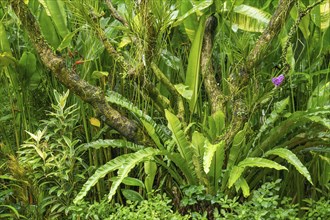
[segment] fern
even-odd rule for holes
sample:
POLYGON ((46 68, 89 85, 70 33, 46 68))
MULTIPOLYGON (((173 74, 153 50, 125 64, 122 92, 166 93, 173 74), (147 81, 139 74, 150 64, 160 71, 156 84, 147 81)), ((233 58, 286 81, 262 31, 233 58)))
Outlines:
POLYGON ((220 110, 210 115, 212 116, 208 116, 207 130, 206 131, 210 137, 211 140, 215 140, 217 137, 221 135, 225 127, 225 117, 224 113, 220 110))
POLYGON ((129 156, 123 163, 118 171, 118 178, 113 182, 108 196, 108 199, 110 202, 117 189, 121 183, 131 170, 139 163, 145 161, 147 157, 148 158, 155 155, 160 153, 160 151, 156 149, 150 148, 146 148, 146 149, 138 151, 138 152, 131 154, 129 156))
POLYGON ((134 151, 137 151, 145 148, 144 146, 133 143, 126 140, 119 139, 109 140, 111 139, 105 140, 100 139, 100 140, 95 141, 85 144, 81 145, 80 150, 80 151, 84 151, 90 149, 90 148, 97 149, 110 147, 121 148, 126 148, 130 149, 134 151))
POLYGON ((246 132, 244 128, 243 130, 239 131, 234 137, 231 149, 230 150, 227 166, 228 169, 230 169, 235 163, 239 155, 240 151, 240 147, 244 144, 245 140, 245 138, 246 132))
POLYGON ((197 178, 206 185, 208 184, 208 180, 206 174, 203 170, 203 157, 205 149, 205 144, 207 139, 200 133, 199 132, 195 131, 192 136, 191 147, 193 156, 192 157, 192 161, 197 178))
POLYGON ((175 141, 178 147, 178 150, 183 158, 187 161, 191 161, 192 159, 192 153, 190 143, 188 142, 182 129, 182 127, 181 123, 177 117, 173 114, 167 110, 165 110, 165 114, 166 118, 168 121, 168 126, 172 133, 172 137, 175 141))
POLYGON ((329 108, 325 107, 323 108, 311 109, 308 111, 297 111, 292 114, 285 120, 280 123, 275 127, 271 129, 264 140, 258 145, 255 148, 250 155, 252 157, 260 156, 261 152, 273 148, 283 137, 287 137, 287 135, 293 131, 297 133, 306 132, 306 127, 302 125, 312 122, 319 124, 323 126, 323 130, 329 129, 329 119, 328 119, 330 112, 329 108))
POLYGON ((162 126, 158 124, 148 115, 134 105, 134 104, 118 93, 109 90, 108 92, 107 90, 107 96, 105 97, 107 101, 113 104, 115 104, 128 110, 133 114, 139 119, 143 119, 154 127, 156 133, 161 139, 164 143, 168 140, 170 139, 170 131, 164 126, 162 126))
POLYGON ((216 144, 217 148, 212 161, 210 168, 209 177, 211 178, 213 186, 214 186, 215 192, 218 190, 218 184, 222 174, 223 170, 222 171, 225 155, 225 141, 223 140, 216 144))
POLYGON ((243 195, 245 198, 249 196, 250 194, 250 188, 246 180, 246 179, 241 176, 235 183, 235 186, 237 193, 239 189, 242 189, 243 195))
POLYGON ((295 154, 291 151, 287 149, 282 148, 278 148, 266 152, 265 155, 266 156, 272 155, 276 155, 284 159, 295 167, 298 171, 300 173, 313 185, 313 183, 310 174, 307 169, 301 162, 295 154))
POLYGON ((269 117, 267 118, 265 122, 260 129, 259 132, 254 140, 253 145, 255 145, 256 141, 260 139, 260 138, 267 129, 269 129, 269 127, 273 125, 274 122, 278 119, 280 115, 285 109, 288 106, 289 102, 289 98, 287 98, 279 102, 275 103, 275 105, 274 109, 271 113, 269 117))
POLYGON ((83 199, 91 188, 102 178, 110 172, 115 171, 113 170, 118 170, 118 179, 115 180, 112 185, 108 198, 111 199, 119 185, 128 174, 131 169, 137 164, 142 161, 151 156, 153 156, 160 152, 159 150, 151 148, 148 148, 141 150, 134 153, 122 155, 110 161, 99 168, 96 171, 87 181, 83 186, 81 190, 72 202, 77 203, 83 199))
MULTIPOLYGON (((212 160, 215 155, 216 151, 219 151, 224 152, 224 149, 225 143, 226 142, 222 141, 218 143, 213 145, 207 140, 206 139, 205 146, 206 148, 204 153, 203 162, 204 171, 206 174, 209 173, 212 160)), ((218 163, 222 163, 221 161, 217 161, 218 163)))
POLYGON ((185 161, 179 153, 167 153, 166 155, 170 160, 174 162, 175 165, 179 168, 186 178, 189 184, 196 185, 197 183, 196 179, 196 175, 193 169, 192 168, 192 161, 185 161))
POLYGON ((141 121, 148 134, 154 142, 159 149, 164 149, 164 146, 162 145, 160 140, 156 132, 154 127, 149 123, 142 119, 141 121))
POLYGON ((253 158, 249 157, 251 158, 247 158, 242 161, 236 166, 233 167, 230 173, 229 179, 228 182, 228 187, 231 188, 234 183, 240 178, 243 172, 246 167, 255 167, 272 168, 278 170, 287 170, 287 168, 273 161, 267 159, 259 158, 253 158))
POLYGON ((330 82, 326 82, 325 80, 322 80, 314 90, 308 101, 308 109, 329 105, 330 105, 330 82))

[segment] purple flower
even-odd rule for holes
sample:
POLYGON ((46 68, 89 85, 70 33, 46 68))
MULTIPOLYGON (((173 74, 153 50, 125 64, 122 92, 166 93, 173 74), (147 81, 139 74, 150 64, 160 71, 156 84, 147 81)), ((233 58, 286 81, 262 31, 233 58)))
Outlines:
POLYGON ((285 78, 283 74, 282 74, 277 77, 272 78, 272 83, 277 87, 281 85, 285 78))

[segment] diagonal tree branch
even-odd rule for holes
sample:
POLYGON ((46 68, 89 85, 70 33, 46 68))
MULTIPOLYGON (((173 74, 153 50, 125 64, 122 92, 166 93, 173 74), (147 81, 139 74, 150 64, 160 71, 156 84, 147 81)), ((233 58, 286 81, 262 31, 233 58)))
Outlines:
POLYGON ((106 0, 105 3, 106 3, 108 7, 111 12, 111 15, 116 19, 121 22, 124 26, 128 26, 128 24, 125 18, 122 17, 117 11, 113 5, 111 0, 106 0))
MULTIPOLYGON (((237 90, 242 89, 248 84, 249 80, 249 75, 256 66, 266 51, 271 42, 277 35, 281 30, 285 23, 288 15, 296 0, 279 0, 278 5, 267 27, 259 38, 254 47, 248 56, 246 62, 244 69, 241 76, 241 80, 234 81, 233 87, 237 90)), ((233 115, 232 117, 231 126, 223 139, 226 140, 231 140, 238 131, 242 129, 247 119, 247 112, 246 105, 244 102, 244 93, 241 92, 234 96, 233 115)))
POLYGON ((247 74, 255 67, 265 52, 268 46, 274 38, 280 32, 282 27, 285 23, 288 15, 296 0, 280 0, 278 6, 269 23, 267 27, 259 38, 254 47, 250 53, 247 58, 246 65, 245 69, 246 69, 247 74))
POLYGON ((150 143, 143 131, 135 122, 130 120, 109 105, 106 101, 102 90, 81 79, 79 75, 72 70, 68 69, 65 64, 65 60, 61 57, 54 54, 52 50, 41 34, 39 26, 35 18, 32 14, 23 0, 16 0, 11 2, 11 5, 17 15, 20 19, 29 36, 31 41, 39 55, 44 65, 51 70, 54 75, 60 82, 83 100, 90 104, 100 113, 104 116, 105 122, 119 132, 123 136, 132 141, 143 144, 150 143))

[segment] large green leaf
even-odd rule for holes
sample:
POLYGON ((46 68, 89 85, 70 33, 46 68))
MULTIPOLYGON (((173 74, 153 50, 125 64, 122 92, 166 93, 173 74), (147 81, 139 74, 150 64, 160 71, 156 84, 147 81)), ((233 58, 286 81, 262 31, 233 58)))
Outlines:
POLYGON ((165 110, 165 115, 168 122, 168 127, 171 131, 172 133, 172 137, 175 141, 177 145, 178 149, 178 150, 180 154, 184 160, 189 161, 193 160, 192 159, 192 152, 190 144, 186 138, 184 132, 183 132, 181 123, 177 117, 173 114, 167 110, 165 110))
POLYGON ((204 171, 203 170, 203 156, 206 149, 206 144, 208 141, 203 134, 199 133, 201 132, 194 131, 193 135, 192 133, 191 147, 193 156, 192 157, 192 161, 196 175, 200 181, 201 183, 206 184, 208 183, 207 176, 206 176, 204 171))
POLYGON ((330 0, 326 0, 322 2, 319 7, 320 7, 320 14, 321 19, 320 26, 321 30, 326 30, 330 25, 330 0))
POLYGON ((155 177, 156 175, 157 169, 157 165, 154 161, 150 160, 148 160, 144 162, 144 171, 146 175, 145 177, 144 184, 148 193, 151 193, 152 191, 153 186, 155 177))
POLYGON ((47 42, 48 42, 53 49, 55 49, 59 46, 61 42, 57 33, 56 28, 51 18, 51 17, 48 16, 46 11, 43 7, 42 9, 41 7, 39 16, 38 18, 40 27, 42 34, 47 42))
POLYGON ((182 97, 188 100, 191 100, 192 96, 192 90, 190 90, 189 91, 188 86, 184 85, 180 83, 181 84, 178 84, 174 85, 175 88, 182 97))
POLYGON ((235 6, 234 8, 234 12, 240 14, 245 15, 252 18, 257 20, 258 21, 263 23, 268 24, 271 18, 271 14, 268 13, 257 8, 250 6, 242 4, 238 6, 235 6))
POLYGON ((234 31, 238 28, 245 31, 256 32, 262 32, 268 24, 270 20, 271 16, 271 15, 266 12, 254 7, 242 4, 243 5, 236 6, 234 7, 233 22, 232 27, 234 31))
POLYGON ((300 173, 313 185, 313 183, 310 174, 307 169, 301 162, 297 156, 291 151, 287 149, 281 148, 277 148, 266 152, 265 155, 266 156, 272 155, 276 155, 284 159, 295 167, 298 171, 300 173))
POLYGON ((54 23, 57 31, 59 35, 63 38, 69 33, 69 31, 67 27, 67 14, 65 8, 65 1, 44 0, 39 0, 39 1, 44 7, 48 16, 50 16, 54 23))
POLYGON ((235 186, 237 193, 239 189, 242 189, 243 195, 245 198, 249 196, 250 194, 250 188, 246 180, 244 179, 246 178, 241 177, 236 181, 235 186))
POLYGON ((312 9, 311 13, 311 17, 316 26, 317 26, 323 31, 325 31, 330 25, 330 0, 324 0, 321 4, 312 9))
POLYGON ((180 25, 183 21, 185 29, 185 30, 191 42, 193 42, 195 38, 196 30, 198 26, 198 22, 196 12, 200 12, 205 9, 211 6, 213 2, 213 0, 204 0, 197 3, 199 4, 192 5, 191 1, 189 0, 182 0, 180 6, 180 14, 181 14, 173 24, 173 26, 175 26, 180 25))
POLYGON ((230 172, 230 174, 228 182, 228 187, 231 188, 234 183, 240 178, 243 172, 246 167, 253 167, 272 168, 278 170, 287 170, 287 168, 273 161, 267 159, 261 158, 253 158, 249 157, 251 158, 247 158, 242 161, 236 166, 234 166, 230 172))
POLYGON ((210 168, 210 171, 208 175, 214 187, 215 192, 217 192, 219 185, 219 181, 223 173, 223 167, 225 155, 225 147, 226 142, 223 140, 217 144, 216 151, 214 154, 210 168))
POLYGON ((7 53, 9 54, 7 55, 12 55, 10 44, 8 40, 8 37, 6 32, 5 27, 1 21, 0 22, 0 53, 6 52, 7 53))
POLYGON ((187 161, 178 153, 171 153, 167 152, 166 155, 170 160, 174 162, 174 163, 180 170, 186 178, 189 184, 195 185, 198 183, 195 172, 192 165, 193 161, 187 161))
POLYGON ((231 149, 230 150, 229 156, 228 159, 227 168, 230 169, 235 163, 241 151, 240 148, 244 145, 246 132, 244 128, 243 130, 239 131, 234 137, 231 149))
POLYGON ((192 7, 191 3, 186 3, 191 1, 184 0, 181 2, 185 2, 184 10, 181 11, 185 12, 184 14, 177 18, 177 21, 173 23, 173 26, 176 26, 182 23, 182 21, 183 21, 192 14, 196 12, 201 11, 207 8, 211 5, 212 5, 213 1, 214 0, 205 0, 201 1, 197 4, 193 6, 192 7), (190 5, 191 8, 189 10, 189 6, 186 5, 190 5))
MULTIPOLYGON (((203 165, 204 171, 206 174, 209 173, 210 169, 210 166, 214 157, 216 151, 221 150, 219 151, 224 152, 224 149, 225 143, 223 140, 220 142, 216 144, 211 144, 207 139, 205 142, 205 149, 203 159, 203 165)), ((217 164, 214 164, 218 166, 223 163, 221 161, 217 161, 217 164)), ((220 168, 221 170, 221 167, 220 168)))
POLYGON ((245 168, 244 167, 234 166, 231 170, 229 175, 228 186, 230 189, 234 183, 239 179, 244 171, 245 168))
POLYGON ((159 149, 163 149, 164 148, 160 141, 160 140, 155 130, 154 126, 153 126, 149 123, 146 121, 142 119, 141 121, 144 127, 148 134, 157 146, 159 149))
POLYGON ((182 24, 180 23, 184 22, 184 28, 187 35, 191 42, 193 41, 195 35, 196 29, 197 23, 198 25, 197 15, 194 13, 189 13, 193 8, 193 7, 190 0, 182 0, 180 3, 180 16, 178 20, 172 24, 175 26, 176 25, 182 24))
POLYGON ((191 139, 192 144, 192 148, 194 148, 195 153, 193 153, 201 157, 204 155, 205 148, 204 146, 206 139, 204 135, 199 132, 195 131, 192 136, 192 141, 191 139))
POLYGON ((212 116, 208 116, 208 127, 207 132, 211 139, 211 140, 215 140, 219 135, 221 135, 225 127, 225 117, 224 113, 220 110, 210 115, 212 116))
POLYGON ((192 95, 191 98, 189 102, 189 108, 191 113, 193 113, 197 102, 200 85, 200 59, 203 39, 205 27, 206 17, 205 15, 200 18, 199 25, 192 44, 189 55, 188 61, 188 65, 186 74, 185 85, 189 87, 190 88, 188 89, 192 91, 192 95))
MULTIPOLYGON (((144 183, 140 180, 136 178, 130 177, 129 178, 128 176, 124 178, 122 182, 125 185, 130 186, 134 186, 138 187, 145 188, 145 187, 144 183)), ((108 180, 111 181, 115 181, 119 178, 116 176, 114 177, 112 177, 108 180)))
POLYGON ((322 107, 328 105, 330 106, 330 81, 328 82, 325 81, 327 80, 324 80, 320 82, 314 90, 311 96, 308 101, 308 109, 309 109, 317 107, 322 107))
POLYGON ((33 74, 36 70, 36 62, 37 62, 36 58, 34 54, 29 52, 24 52, 19 61, 20 72, 23 74, 24 74, 25 79, 23 78, 25 80, 27 80, 27 78, 31 78, 33 74))
POLYGON ((138 192, 128 189, 123 189, 121 190, 123 195, 126 199, 127 200, 129 200, 134 202, 138 201, 136 202, 140 202, 144 199, 143 198, 138 192))

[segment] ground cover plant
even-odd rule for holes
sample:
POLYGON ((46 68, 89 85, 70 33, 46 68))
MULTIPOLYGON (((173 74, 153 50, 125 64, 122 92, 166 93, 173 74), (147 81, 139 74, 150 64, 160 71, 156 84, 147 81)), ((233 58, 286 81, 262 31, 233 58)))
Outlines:
POLYGON ((153 1, 111 0, 98 1, 90 0, 5 0, 0 2, 0 76, 1 84, 0 147, 1 151, 0 168, 0 217, 15 219, 136 219, 137 212, 141 218, 176 219, 269 219, 326 218, 329 214, 329 196, 330 164, 329 160, 330 132, 330 29, 330 0, 311 0, 241 1, 183 0, 153 1), (255 210, 253 217, 248 209, 255 210))

